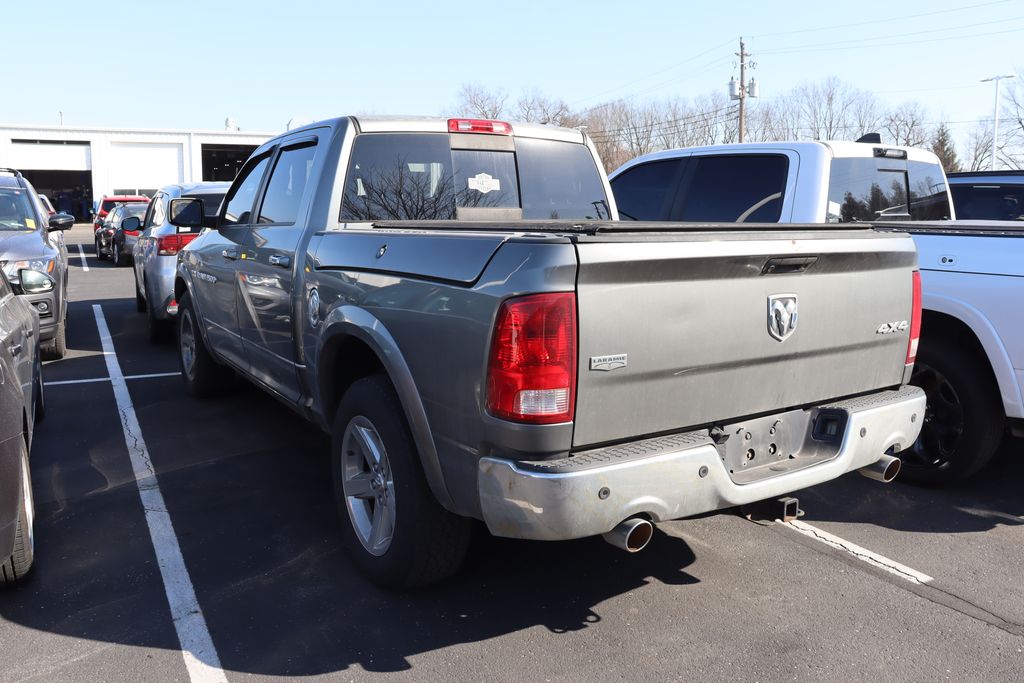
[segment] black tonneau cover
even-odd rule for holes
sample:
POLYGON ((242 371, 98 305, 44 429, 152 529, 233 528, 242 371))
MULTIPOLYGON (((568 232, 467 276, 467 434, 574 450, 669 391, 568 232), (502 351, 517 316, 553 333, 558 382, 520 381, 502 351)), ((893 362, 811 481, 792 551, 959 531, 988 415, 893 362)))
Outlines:
POLYGON ((890 232, 904 232, 912 234, 930 235, 949 235, 983 237, 1024 237, 1024 222, 1012 221, 966 221, 909 222, 904 221, 894 222, 881 222, 873 224, 878 230, 890 232))
MULTIPOLYGON (((586 221, 572 220, 472 221, 448 220, 444 221, 374 221, 371 227, 383 229, 424 230, 455 230, 477 232, 485 231, 518 232, 524 233, 541 232, 573 233, 590 235, 614 233, 725 232, 763 232, 838 231, 846 232, 859 230, 870 231, 874 225, 870 223, 794 224, 790 223, 715 223, 636 221, 586 221)), ((906 227, 899 231, 907 231, 906 227)))

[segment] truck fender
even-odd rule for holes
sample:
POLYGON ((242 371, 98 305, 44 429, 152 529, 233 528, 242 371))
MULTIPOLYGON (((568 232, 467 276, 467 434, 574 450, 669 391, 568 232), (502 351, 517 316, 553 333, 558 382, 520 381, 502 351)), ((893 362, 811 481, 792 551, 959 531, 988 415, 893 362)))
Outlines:
MULTIPOLYGON (((342 336, 355 337, 367 345, 376 355, 388 376, 401 403, 417 449, 428 485, 438 502, 448 510, 454 510, 454 505, 446 486, 424 406, 410 370, 395 340, 382 321, 364 309, 351 305, 342 305, 331 310, 322 323, 324 329, 320 341, 321 351, 332 339, 342 336)), ((328 425, 333 416, 325 415, 328 425)))
MULTIPOLYGON (((197 319, 196 323, 203 342, 209 352, 216 357, 216 352, 212 350, 207 334, 206 326, 203 323, 203 317, 200 308, 201 305, 194 293, 191 279, 186 268, 179 262, 177 270, 176 268, 174 287, 174 295, 175 301, 180 301, 183 294, 187 292, 190 296, 191 301, 196 313, 197 319)), ((177 320, 175 317, 174 322, 175 329, 177 327, 177 320)))
POLYGON ((1004 344, 997 331, 984 313, 969 303, 953 296, 931 292, 925 289, 922 304, 924 310, 945 314, 965 324, 974 334, 983 348, 996 380, 1004 406, 1005 414, 1009 417, 1024 417, 1024 404, 1011 361, 1004 344))

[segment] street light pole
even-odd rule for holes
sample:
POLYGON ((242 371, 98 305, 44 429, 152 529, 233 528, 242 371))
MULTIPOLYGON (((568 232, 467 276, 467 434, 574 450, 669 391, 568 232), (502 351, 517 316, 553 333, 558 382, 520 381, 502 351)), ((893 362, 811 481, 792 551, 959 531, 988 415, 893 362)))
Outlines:
POLYGON ((997 143, 999 118, 1000 90, 1000 81, 1004 79, 1015 78, 1014 74, 1008 75, 1000 75, 980 80, 983 82, 995 82, 995 94, 992 150, 991 156, 990 169, 994 171, 996 166, 997 143))

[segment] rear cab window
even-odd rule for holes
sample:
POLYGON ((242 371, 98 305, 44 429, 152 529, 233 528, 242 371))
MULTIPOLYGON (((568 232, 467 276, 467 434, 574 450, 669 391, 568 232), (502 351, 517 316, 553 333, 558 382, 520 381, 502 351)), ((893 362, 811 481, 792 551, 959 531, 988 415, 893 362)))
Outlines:
POLYGON ((626 170, 610 181, 620 217, 625 220, 650 221, 663 221, 669 219, 671 208, 675 200, 680 175, 685 166, 685 158, 676 158, 639 164, 626 170))
POLYGON ((494 209, 496 218, 521 217, 525 219, 606 219, 610 217, 601 174, 589 149, 583 144, 525 137, 501 137, 502 143, 488 149, 463 149, 446 133, 363 133, 355 138, 347 174, 341 214, 341 221, 406 220, 450 220, 462 217, 482 218, 488 214, 477 210, 494 209))
POLYGON ((939 163, 877 156, 839 157, 832 159, 830 170, 826 222, 833 223, 860 222, 878 220, 945 220, 951 215, 945 178, 939 163))
POLYGON ((1024 184, 1007 184, 995 182, 979 182, 969 184, 951 183, 950 188, 956 213, 957 220, 1004 220, 1017 221, 1024 220, 1024 184))

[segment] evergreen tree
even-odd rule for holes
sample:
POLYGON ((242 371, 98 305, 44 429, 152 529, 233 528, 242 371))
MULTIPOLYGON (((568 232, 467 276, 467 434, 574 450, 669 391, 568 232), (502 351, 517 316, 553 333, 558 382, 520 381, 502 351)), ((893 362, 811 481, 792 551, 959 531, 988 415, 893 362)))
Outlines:
POLYGON ((957 155, 950 131, 945 123, 941 123, 935 130, 932 136, 931 145, 931 150, 939 159, 945 172, 948 173, 961 171, 962 167, 957 155))

